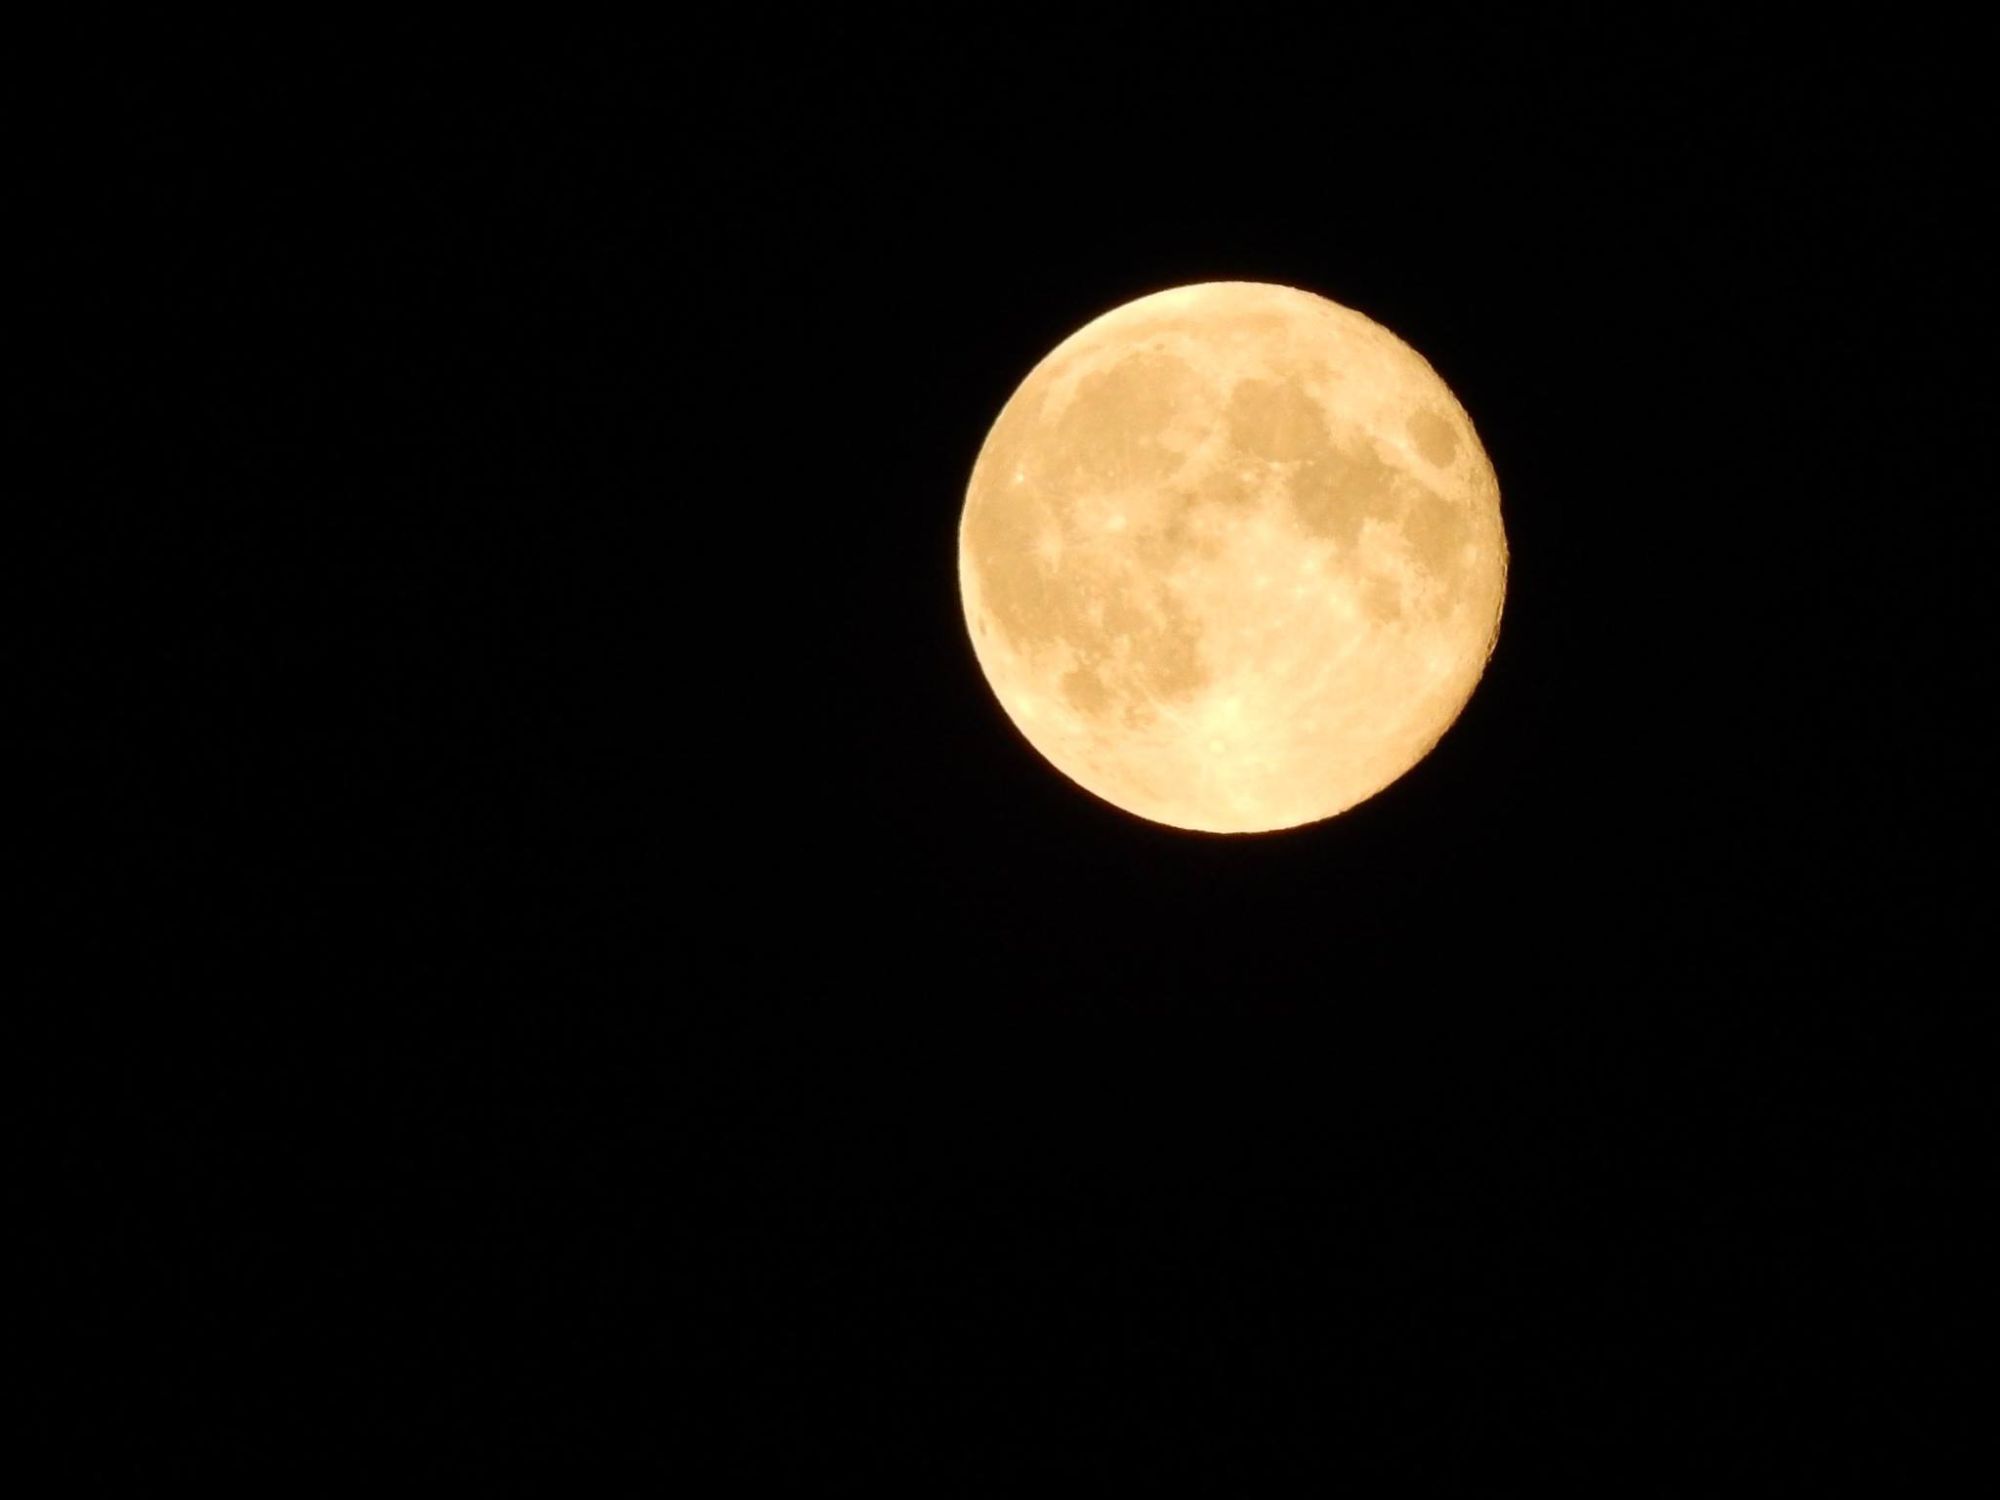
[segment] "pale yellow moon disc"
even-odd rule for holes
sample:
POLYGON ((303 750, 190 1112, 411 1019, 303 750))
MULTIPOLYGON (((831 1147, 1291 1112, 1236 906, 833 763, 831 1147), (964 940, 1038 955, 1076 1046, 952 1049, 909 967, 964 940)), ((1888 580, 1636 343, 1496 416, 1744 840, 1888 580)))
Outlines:
POLYGON ((1508 560, 1496 477, 1466 412, 1419 353, 1367 317, 1314 294, 1274 284, 1228 282, 1179 287, 1130 302, 1079 328, 1029 373, 994 422, 972 473, 959 533, 960 592, 976 657, 999 702, 1030 743, 1072 781, 1129 813, 1184 829, 1237 833, 1282 829, 1329 818, 1376 794, 1419 762, 1457 718, 1497 641, 1508 560))

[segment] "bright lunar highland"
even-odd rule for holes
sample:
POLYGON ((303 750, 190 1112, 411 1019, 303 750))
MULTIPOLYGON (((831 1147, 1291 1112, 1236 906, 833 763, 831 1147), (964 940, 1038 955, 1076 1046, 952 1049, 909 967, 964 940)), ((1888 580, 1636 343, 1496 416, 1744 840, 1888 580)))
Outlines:
POLYGON ((1032 370, 1000 412, 973 469, 958 538, 962 605, 978 662, 1002 706, 1030 743, 1076 784, 1132 814, 1184 829, 1246 834, 1325 820, 1372 796, 1417 764, 1450 726, 1473 691, 1497 638, 1508 562, 1496 478, 1467 414, 1419 353, 1367 317, 1304 290, 1229 281, 1176 288, 1130 302, 1081 327, 1032 370))

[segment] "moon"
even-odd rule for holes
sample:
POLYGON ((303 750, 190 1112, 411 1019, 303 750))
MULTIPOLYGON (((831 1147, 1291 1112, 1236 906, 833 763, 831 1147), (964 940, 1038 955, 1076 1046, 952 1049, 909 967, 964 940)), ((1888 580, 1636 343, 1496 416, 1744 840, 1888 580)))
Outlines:
POLYGON ((1172 288, 1116 307, 1067 337, 1024 378, 995 420, 973 467, 959 529, 959 589, 976 660, 1001 706, 1031 746, 1078 786, 1133 815, 1182 830, 1265 833, 1328 819, 1375 795, 1420 762, 1460 714, 1496 644, 1508 566, 1497 479, 1466 412, 1421 354, 1364 315, 1307 291, 1265 283, 1218 282, 1172 288))

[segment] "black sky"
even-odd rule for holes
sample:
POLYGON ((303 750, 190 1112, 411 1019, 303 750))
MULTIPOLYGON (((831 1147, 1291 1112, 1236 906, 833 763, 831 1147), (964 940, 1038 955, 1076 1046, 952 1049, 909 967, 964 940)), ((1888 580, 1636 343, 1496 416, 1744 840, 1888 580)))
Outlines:
POLYGON ((63 334, 44 391, 64 473, 35 561, 52 599, 30 641, 72 854, 57 884, 84 913, 43 976, 81 1018, 58 1139, 92 1214, 56 1301, 86 1352, 78 1451, 101 1472, 286 1473, 336 1434, 401 1450, 432 1477, 531 1453, 847 1482, 900 1471, 949 1494, 1001 1473, 1337 1483, 1369 1493, 1713 1495, 1795 1474, 1802 1453, 1895 1465, 1943 1435, 1928 1386, 1967 1192, 1968 1010, 1990 976, 1974 738, 1991 672, 1975 650, 1987 599, 1971 521, 1991 500, 1969 327, 1984 292, 1964 144, 1979 81, 1960 40, 1901 26, 1764 35, 1594 20, 1357 25, 1284 13, 1166 22, 703 20, 624 39, 469 49, 407 31, 89 63, 46 139, 65 202, 34 225, 63 334), (1512 569, 1499 650, 1463 718, 1414 772, 1339 820, 1263 839, 1196 837, 1138 822, 1074 789, 1019 740, 977 673, 955 594, 957 508, 986 427, 1027 369, 1081 322, 1150 290, 1214 278, 1289 282, 1362 310, 1423 351, 1471 412, 1500 478, 1512 569), (178 1438, 143 1461, 118 1441, 129 1413, 166 1411, 178 1438))

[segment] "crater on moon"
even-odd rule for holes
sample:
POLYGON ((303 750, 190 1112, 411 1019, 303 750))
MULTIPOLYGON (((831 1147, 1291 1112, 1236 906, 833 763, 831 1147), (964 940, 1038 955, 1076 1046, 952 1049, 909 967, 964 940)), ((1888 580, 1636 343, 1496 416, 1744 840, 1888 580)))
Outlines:
POLYGON ((1464 412, 1422 357, 1361 315, 1300 290, 1250 283, 1218 283, 1167 291, 1121 307, 1077 331, 1029 374, 998 417, 975 464, 960 531, 960 582, 975 652, 1000 702, 1033 746, 1083 787, 1138 815, 1193 830, 1260 831, 1324 819, 1375 793, 1423 757, 1469 696, 1496 637, 1507 560, 1495 479, 1464 412))

